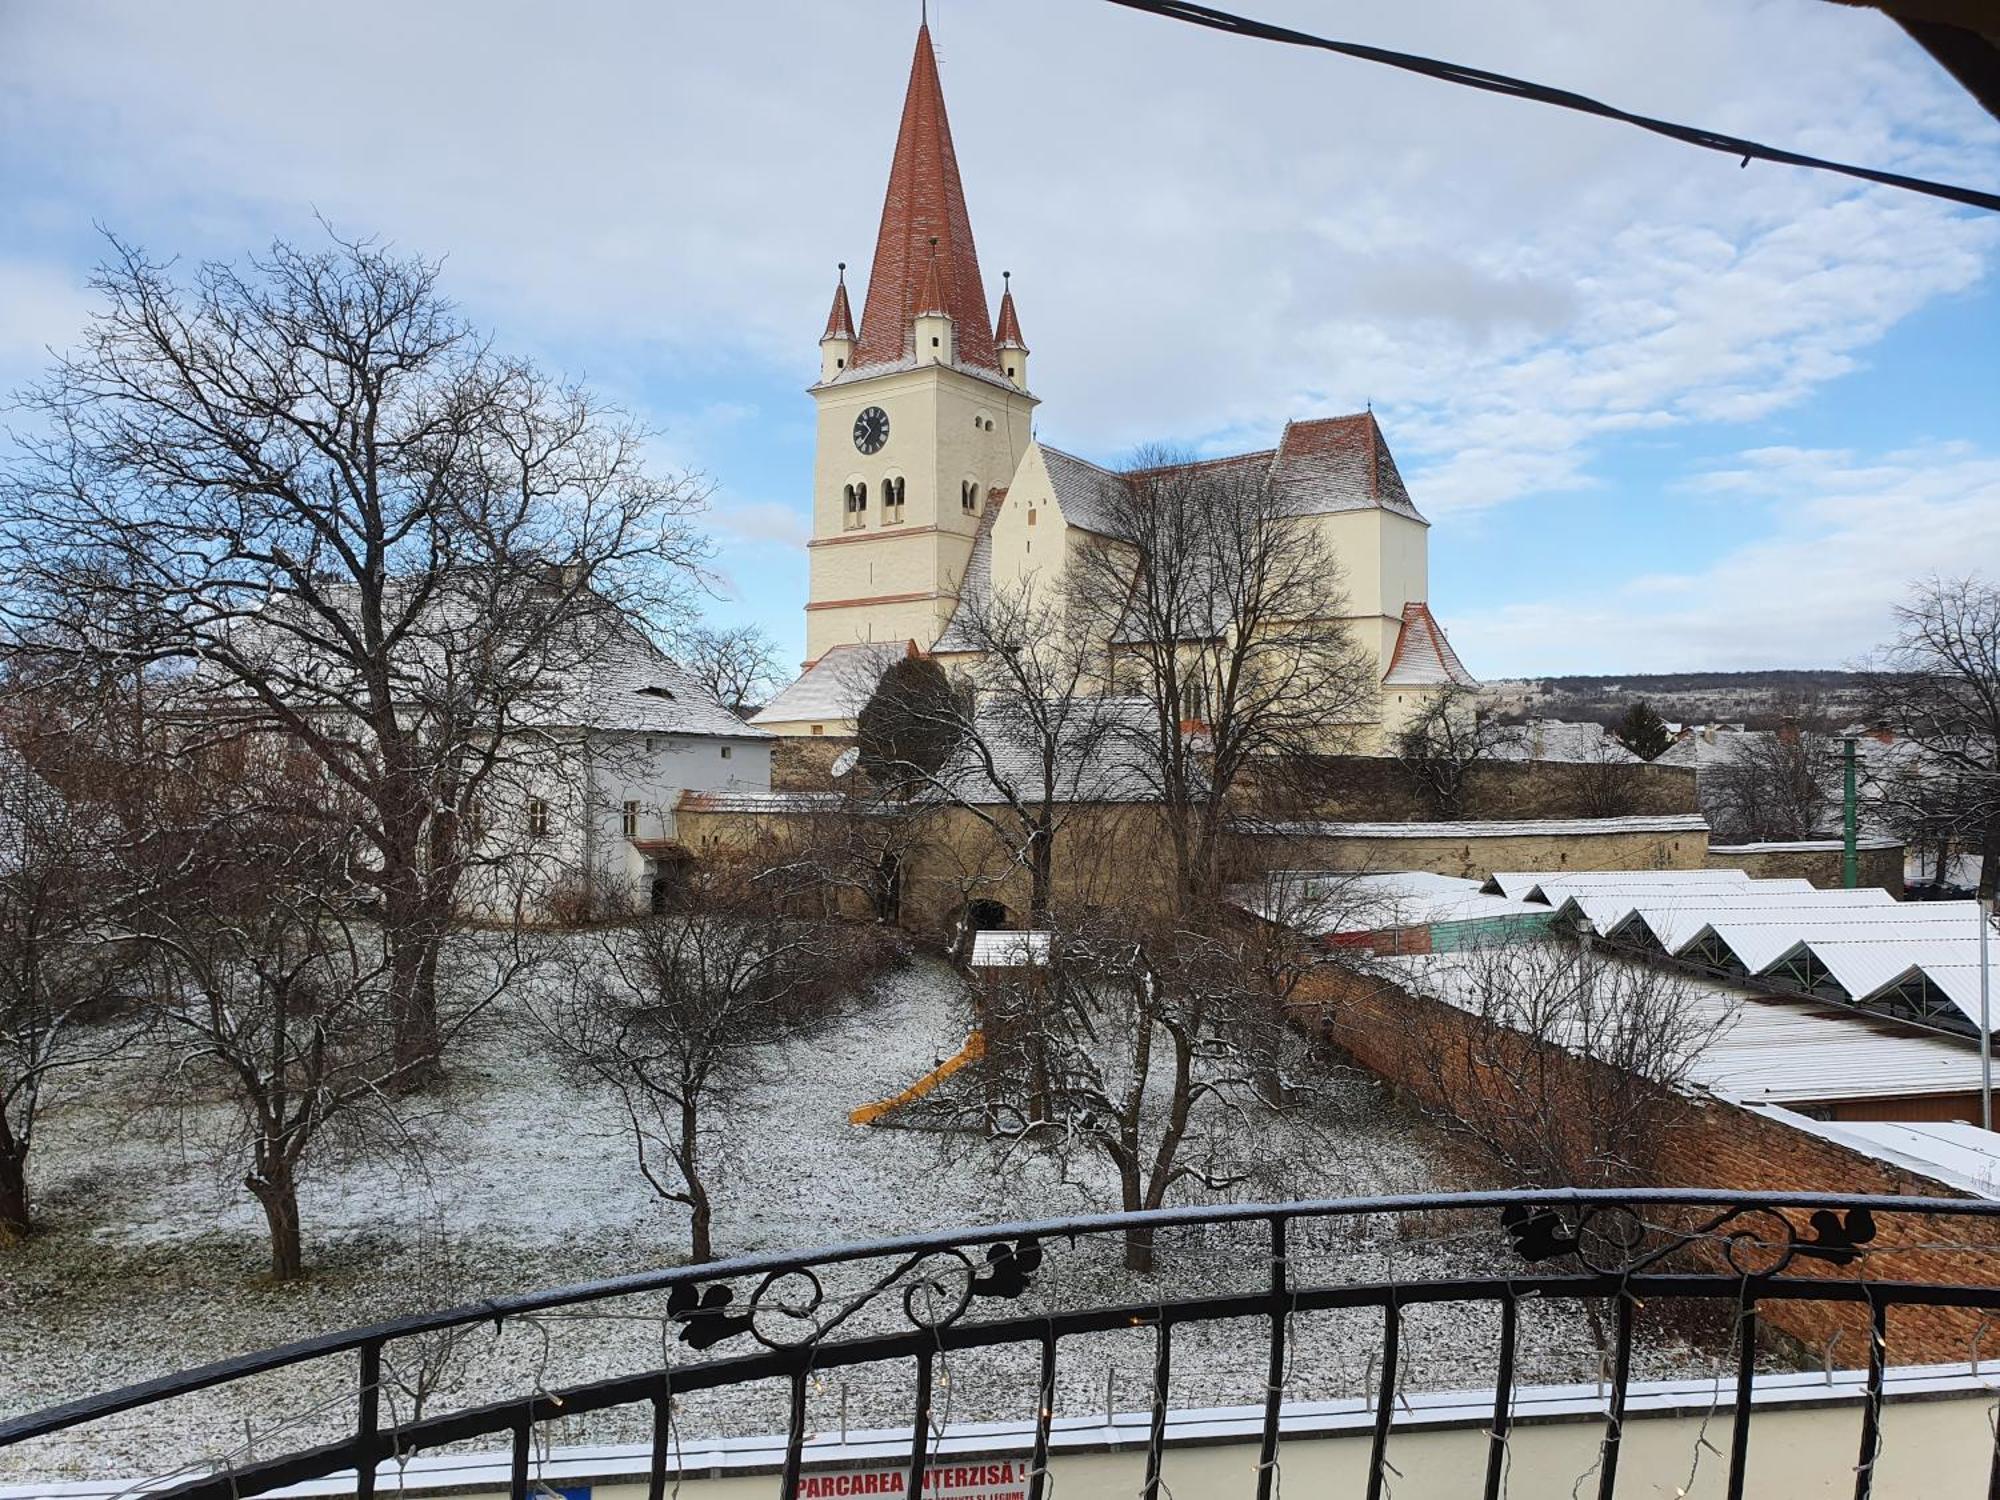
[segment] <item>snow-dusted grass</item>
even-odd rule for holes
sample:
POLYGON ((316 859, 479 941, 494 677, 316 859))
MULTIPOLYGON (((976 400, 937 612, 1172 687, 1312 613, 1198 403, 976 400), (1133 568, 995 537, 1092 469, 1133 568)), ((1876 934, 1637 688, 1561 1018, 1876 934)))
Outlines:
MULTIPOLYGON (((500 1011, 467 1035, 443 1095, 426 1102, 424 1159, 332 1165, 309 1179, 302 1198, 310 1278, 283 1288, 266 1282, 261 1216, 237 1182, 241 1169, 210 1159, 204 1122, 173 1138, 107 1103, 130 1092, 131 1069, 76 1081, 49 1116, 32 1165, 46 1230, 21 1250, 0 1255, 0 1412, 12 1414, 248 1350, 413 1310, 679 1263, 686 1253, 685 1211, 658 1201, 635 1169, 625 1121, 554 1068, 518 1014, 500 1011)), ((850 1127, 851 1109, 900 1089, 960 1046, 967 1022, 954 975, 924 960, 888 977, 819 1035, 795 1047, 717 1130, 716 1237, 720 1254, 805 1248, 930 1229, 1116 1209, 1116 1190, 1098 1168, 1059 1174, 1033 1160, 1003 1170, 984 1148, 908 1130, 850 1127)), ((353 1363, 333 1359, 71 1432, 0 1456, 0 1478, 152 1473, 250 1448, 266 1453, 335 1436, 352 1421, 353 1363)), ((469 1336, 435 1409, 702 1357, 674 1342, 661 1299, 649 1297, 469 1336)), ((1313 1136, 1271 1125, 1258 1146, 1287 1197, 1341 1196, 1468 1186, 1375 1086, 1343 1083, 1313 1136)), ((1053 1242, 1024 1310, 1257 1289, 1266 1270, 1256 1234, 1163 1234, 1158 1275, 1136 1279, 1121 1269, 1114 1241, 1053 1242)), ((1370 1222, 1303 1234, 1295 1247, 1294 1280, 1422 1279, 1498 1265, 1498 1227, 1370 1222)), ((1490 1382, 1498 1320, 1494 1309, 1459 1305, 1411 1310, 1404 1331, 1407 1385, 1456 1389, 1490 1382)), ((1361 1394, 1373 1377, 1381 1343, 1379 1312, 1296 1317, 1286 1390, 1299 1398, 1361 1394)), ((1257 1401, 1265 1382, 1266 1324, 1177 1329, 1173 1400, 1190 1406, 1257 1401)), ((1057 1404, 1066 1415, 1145 1404, 1154 1334, 1137 1329, 1065 1344, 1057 1404)), ((939 1403, 954 1419, 1024 1416, 1034 1404, 1033 1350, 954 1355, 944 1366, 939 1403)), ((814 1429, 871 1426, 908 1422, 910 1370, 877 1368, 814 1380, 814 1429)), ((1597 1359, 1578 1309, 1545 1303, 1522 1315, 1521 1381, 1590 1379, 1597 1359)), ((700 1395, 685 1402, 679 1420, 689 1434, 781 1430, 784 1393, 775 1387, 700 1395)), ((1669 1373, 1709 1361, 1672 1336, 1648 1342, 1638 1374, 1669 1373)), ((569 1424, 553 1441, 643 1436, 641 1412, 569 1424)), ((562 963, 590 963, 602 950, 578 938, 562 963)))

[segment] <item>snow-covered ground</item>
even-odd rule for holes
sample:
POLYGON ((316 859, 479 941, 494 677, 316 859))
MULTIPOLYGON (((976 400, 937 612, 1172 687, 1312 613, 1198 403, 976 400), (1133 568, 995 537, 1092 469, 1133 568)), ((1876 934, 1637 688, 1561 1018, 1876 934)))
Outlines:
MULTIPOLYGON (((679 1263, 685 1257, 685 1211, 660 1203, 636 1170, 624 1119, 565 1077, 516 1018, 500 1011, 467 1037, 435 1113, 421 1171, 411 1161, 327 1166, 302 1195, 310 1278, 291 1287, 268 1284, 261 1215, 197 1128, 184 1137, 110 1107, 121 1079, 75 1080, 47 1119, 32 1165, 45 1231, 0 1261, 0 1412, 9 1415, 245 1351, 405 1312, 679 1263)), ((967 1023, 956 978, 943 966, 923 960, 882 980, 848 1015, 794 1051, 736 1108, 722 1135, 715 1232, 719 1253, 797 1249, 904 1233, 1117 1208, 1115 1189, 1101 1170, 1060 1175, 1032 1162, 1007 1170, 961 1139, 948 1160, 936 1135, 847 1124, 852 1108, 900 1090, 961 1044, 967 1023)), ((339 1434, 352 1421, 353 1363, 329 1359, 265 1382, 202 1394, 0 1454, 0 1478, 163 1473, 179 1463, 295 1447, 339 1434)), ((472 1400, 699 1358, 674 1341, 659 1299, 633 1299, 468 1338, 432 1411, 472 1400)), ((1342 1086, 1313 1136, 1273 1126, 1259 1148, 1288 1196, 1339 1196, 1473 1186, 1377 1088, 1360 1080, 1342 1086)), ((1179 1232, 1161 1237, 1159 1274, 1137 1279, 1120 1269, 1116 1243, 1052 1243, 1028 1306, 1081 1305, 1256 1288, 1265 1271, 1255 1240, 1179 1232)), ((1498 1265, 1498 1228, 1372 1223, 1300 1238, 1294 1279, 1430 1278, 1498 1265)), ((1406 1384, 1460 1389, 1490 1382, 1498 1320, 1492 1308, 1455 1304, 1411 1310, 1403 1330, 1406 1384)), ((1265 1326, 1187 1326, 1175 1331, 1175 1403, 1206 1406, 1259 1400, 1265 1375, 1265 1326)), ((1381 1345, 1379 1312, 1296 1317, 1287 1392, 1302 1399, 1369 1390, 1381 1345)), ((1140 1329, 1064 1344, 1058 1406, 1069 1415, 1145 1404, 1154 1334, 1140 1329)), ((956 1354, 946 1365, 939 1402, 964 1419, 1023 1416, 1033 1405, 1032 1350, 956 1354)), ((910 1370, 882 1368, 813 1381, 815 1430, 907 1423, 910 1370)), ((1579 1308, 1543 1303, 1522 1314, 1521 1381, 1590 1379, 1598 1360, 1579 1308)), ((684 1432, 723 1434, 783 1429, 783 1392, 775 1387, 700 1395, 679 1411, 684 1432)), ((1707 1370, 1715 1359, 1671 1337, 1649 1342, 1637 1374, 1707 1370)), ((555 1442, 642 1437, 641 1412, 569 1424, 555 1442)))

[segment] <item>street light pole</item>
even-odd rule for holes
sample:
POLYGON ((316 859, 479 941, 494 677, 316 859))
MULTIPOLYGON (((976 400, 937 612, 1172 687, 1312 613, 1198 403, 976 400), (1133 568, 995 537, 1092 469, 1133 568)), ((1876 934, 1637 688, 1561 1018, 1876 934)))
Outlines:
POLYGON ((1989 946, 1993 912, 1993 898, 1981 896, 1976 903, 1979 926, 1979 948, 1978 953, 1981 1067, 1981 1122, 1984 1129, 1991 1131, 1993 1127, 1992 1108, 1992 1059, 1990 1007, 1991 993, 1989 946))

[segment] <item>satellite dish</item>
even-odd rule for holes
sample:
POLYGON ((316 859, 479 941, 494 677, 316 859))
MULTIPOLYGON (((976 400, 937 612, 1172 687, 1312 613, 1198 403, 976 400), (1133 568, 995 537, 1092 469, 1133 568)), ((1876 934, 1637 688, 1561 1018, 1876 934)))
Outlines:
POLYGON ((859 761, 860 755, 858 747, 850 746, 840 752, 830 764, 830 774, 835 778, 844 777, 853 770, 859 761))

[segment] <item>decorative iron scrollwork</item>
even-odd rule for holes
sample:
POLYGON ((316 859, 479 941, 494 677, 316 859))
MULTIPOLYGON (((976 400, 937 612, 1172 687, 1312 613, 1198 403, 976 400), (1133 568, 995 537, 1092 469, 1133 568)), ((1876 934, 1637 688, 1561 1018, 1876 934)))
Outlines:
POLYGON ((1858 1259, 1863 1252, 1862 1248, 1875 1238, 1876 1228, 1872 1215, 1866 1207, 1856 1206, 1843 1216, 1830 1209, 1819 1209, 1808 1218, 1813 1232, 1809 1239, 1794 1242, 1796 1253, 1825 1260, 1835 1265, 1847 1265, 1858 1259))
POLYGON ((753 1317, 749 1313, 732 1315, 726 1311, 734 1296, 733 1288, 724 1283, 713 1283, 699 1291, 691 1282, 674 1286, 669 1292, 668 1314, 683 1323, 679 1336, 681 1342, 700 1352, 753 1329, 753 1317))
POLYGON ((986 1271, 972 1279, 971 1287, 974 1297, 1014 1299, 1025 1294, 1042 1262, 1043 1251, 1039 1240, 1027 1238, 1012 1245, 1004 1243, 989 1244, 985 1259, 986 1271))
POLYGON ((669 1294, 668 1315, 682 1323, 679 1341, 700 1352, 747 1333, 769 1348, 784 1349, 817 1342, 886 1295, 899 1290, 904 1317, 913 1329, 934 1330, 956 1323, 976 1298, 1013 1300, 1026 1294, 1043 1262, 1044 1248, 1037 1238, 991 1243, 979 1262, 959 1247, 928 1251, 902 1262, 878 1281, 831 1307, 820 1277, 809 1267, 792 1267, 770 1273, 759 1282, 739 1312, 733 1287, 722 1283, 676 1285, 669 1294))
POLYGON ((1787 1214, 1766 1206, 1727 1207, 1691 1228, 1677 1229, 1647 1221, 1628 1205, 1600 1202, 1569 1214, 1556 1207, 1535 1204, 1513 1205, 1502 1211, 1502 1224, 1515 1251, 1529 1264, 1571 1256, 1599 1275, 1629 1275, 1655 1266, 1678 1251, 1703 1243, 1717 1245, 1733 1272, 1747 1276, 1769 1277, 1783 1273, 1798 1256, 1815 1258, 1840 1267, 1859 1260, 1878 1231, 1869 1209, 1860 1205, 1843 1213, 1819 1208, 1808 1217, 1809 1233, 1803 1233, 1787 1214))
POLYGON ((1517 1253, 1529 1263, 1537 1263, 1575 1252, 1579 1249, 1579 1240, 1559 1213, 1552 1209, 1514 1204, 1502 1211, 1502 1222, 1517 1253))

